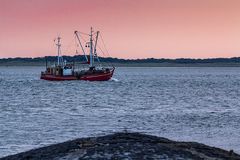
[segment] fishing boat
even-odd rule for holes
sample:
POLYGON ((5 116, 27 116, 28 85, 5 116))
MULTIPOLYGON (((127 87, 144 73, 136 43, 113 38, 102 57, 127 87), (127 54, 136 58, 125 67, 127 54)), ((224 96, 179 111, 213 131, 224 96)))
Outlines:
POLYGON ((57 45, 57 61, 54 65, 48 66, 48 63, 46 59, 46 70, 42 72, 41 71, 41 76, 40 78, 44 80, 55 81, 77 80, 96 81, 105 81, 110 80, 113 75, 115 68, 114 66, 108 67, 103 67, 100 62, 97 52, 97 47, 99 34, 100 32, 99 31, 95 32, 93 30, 91 26, 90 34, 88 34, 84 33, 85 35, 89 36, 89 41, 87 42, 86 43, 85 47, 89 49, 89 54, 86 54, 86 52, 82 43, 80 38, 80 34, 83 34, 82 32, 76 31, 74 33, 77 40, 81 48, 84 55, 85 61, 79 63, 88 67, 82 68, 80 68, 76 67, 76 63, 74 62, 70 62, 70 63, 63 59, 62 55, 61 54, 61 38, 59 37, 55 40, 57 40, 56 47, 57 45), (95 65, 95 61, 97 61, 99 65, 95 65))

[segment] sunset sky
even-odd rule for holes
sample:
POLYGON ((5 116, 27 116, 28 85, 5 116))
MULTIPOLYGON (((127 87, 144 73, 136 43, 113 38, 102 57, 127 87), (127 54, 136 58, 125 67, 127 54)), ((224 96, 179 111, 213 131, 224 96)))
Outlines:
POLYGON ((34 57, 50 55, 56 55, 56 50, 53 40, 56 36, 61 35, 63 46, 62 50, 64 55, 74 55, 74 49, 68 47, 74 39, 74 30, 78 30, 84 32, 89 32, 89 28, 92 26, 101 32, 109 52, 112 57, 125 58, 148 58, 152 57, 157 58, 201 58, 224 57, 240 57, 240 0, 0 0, 0 58, 15 57, 34 57))

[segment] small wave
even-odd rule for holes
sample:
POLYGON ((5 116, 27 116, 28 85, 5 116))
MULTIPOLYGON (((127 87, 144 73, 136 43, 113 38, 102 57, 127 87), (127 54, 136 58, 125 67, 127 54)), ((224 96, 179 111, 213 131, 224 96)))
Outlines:
POLYGON ((111 81, 119 82, 119 80, 115 78, 111 78, 111 81))

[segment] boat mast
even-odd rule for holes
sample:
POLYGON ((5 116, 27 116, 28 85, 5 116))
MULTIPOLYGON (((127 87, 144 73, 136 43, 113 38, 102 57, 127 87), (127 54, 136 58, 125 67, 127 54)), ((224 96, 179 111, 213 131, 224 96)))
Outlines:
POLYGON ((47 57, 45 55, 45 61, 46 65, 45 63, 46 67, 46 71, 47 70, 47 66, 48 62, 47 61, 47 57))
POLYGON ((96 54, 96 50, 98 39, 99 31, 96 32, 96 37, 94 49, 94 57, 96 54))
POLYGON ((90 37, 90 67, 94 66, 93 65, 93 40, 92 38, 93 34, 93 30, 91 26, 90 37))
POLYGON ((58 48, 58 62, 57 64, 59 67, 60 63, 60 46, 61 48, 60 39, 62 38, 58 37, 57 38, 57 44, 56 44, 58 48))

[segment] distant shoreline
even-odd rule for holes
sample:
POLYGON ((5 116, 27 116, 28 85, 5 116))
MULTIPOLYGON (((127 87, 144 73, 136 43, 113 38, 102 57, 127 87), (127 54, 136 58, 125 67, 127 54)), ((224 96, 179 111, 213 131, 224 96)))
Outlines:
MULTIPOLYGON (((116 67, 240 67, 240 63, 201 63, 187 64, 169 63, 112 63, 110 64, 116 67)), ((6 62, 4 63, 0 63, 0 66, 3 67, 24 66, 29 67, 39 66, 45 67, 46 64, 42 62, 6 62)))
MULTIPOLYGON (((157 59, 153 58, 141 59, 123 59, 107 57, 99 57, 101 63, 106 64, 111 64, 117 67, 240 67, 240 57, 226 58, 219 58, 199 59, 182 58, 176 59, 157 59)), ((55 64, 53 63, 56 62, 57 57, 55 56, 50 56, 46 57, 26 58, 6 58, 0 59, 0 66, 44 66, 46 65, 46 61, 51 64, 55 64)), ((63 56, 64 60, 68 62, 84 62, 86 61, 84 56, 83 56, 77 55, 79 56, 63 56)))

